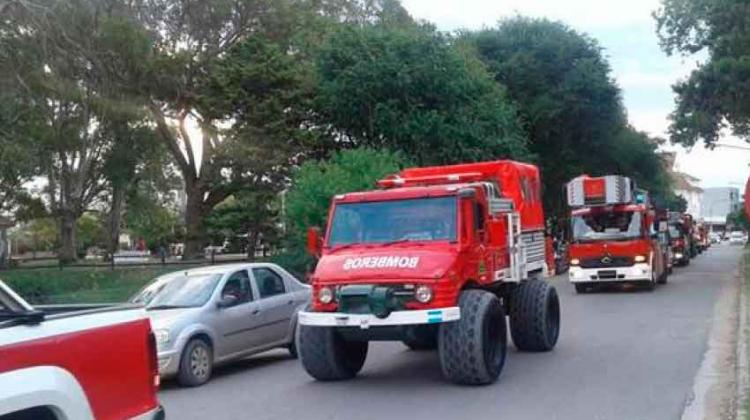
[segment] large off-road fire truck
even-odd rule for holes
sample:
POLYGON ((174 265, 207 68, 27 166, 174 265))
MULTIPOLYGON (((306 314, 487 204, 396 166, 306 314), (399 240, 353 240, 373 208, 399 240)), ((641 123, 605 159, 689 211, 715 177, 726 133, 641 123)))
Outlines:
POLYGON ((593 286, 620 282, 639 283, 652 290, 657 283, 666 283, 668 274, 668 244, 667 227, 664 222, 660 232, 655 210, 650 206, 647 192, 636 189, 631 178, 615 175, 592 177, 583 175, 570 181, 567 186, 568 203, 571 208, 571 234, 569 278, 578 293, 584 293, 593 286))
POLYGON ((309 374, 319 380, 340 380, 354 377, 362 368, 371 340, 400 340, 413 350, 438 349, 442 372, 448 380, 462 384, 487 384, 496 380, 503 367, 507 350, 506 314, 514 344, 521 351, 550 351, 555 345, 559 334, 560 313, 558 297, 554 288, 542 279, 548 271, 539 170, 534 166, 510 160, 458 165, 407 169, 379 181, 377 190, 337 195, 332 201, 324 240, 318 241, 315 229, 310 231, 307 245, 320 257, 311 279, 313 294, 311 307, 299 314, 298 350, 302 364, 309 374))

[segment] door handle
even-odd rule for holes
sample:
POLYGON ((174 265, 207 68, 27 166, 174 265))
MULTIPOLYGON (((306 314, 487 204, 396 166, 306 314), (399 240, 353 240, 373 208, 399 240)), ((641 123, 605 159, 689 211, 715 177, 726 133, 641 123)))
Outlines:
POLYGON ((260 311, 259 309, 255 309, 251 311, 251 315, 257 315, 260 311))
POLYGON ((294 300, 289 300, 287 303, 287 305, 292 305, 294 302, 294 300))

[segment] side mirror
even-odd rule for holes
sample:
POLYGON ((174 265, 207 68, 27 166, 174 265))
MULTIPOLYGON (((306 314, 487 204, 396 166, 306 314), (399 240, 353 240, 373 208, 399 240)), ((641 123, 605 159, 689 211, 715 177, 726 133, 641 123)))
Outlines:
POLYGON ((222 297, 220 301, 217 303, 217 307, 221 309, 230 307, 236 305, 240 299, 236 296, 232 295, 227 295, 222 297))
POLYGON ((306 243, 307 252, 312 256, 317 258, 320 257, 322 250, 322 244, 321 231, 319 227, 310 227, 307 231, 307 245, 306 243))

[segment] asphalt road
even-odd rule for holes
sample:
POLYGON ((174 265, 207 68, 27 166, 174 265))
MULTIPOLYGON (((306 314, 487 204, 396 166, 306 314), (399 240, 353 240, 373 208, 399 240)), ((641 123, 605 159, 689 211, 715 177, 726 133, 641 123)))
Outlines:
POLYGON ((658 287, 655 292, 615 290, 577 296, 572 286, 560 277, 552 279, 560 294, 562 309, 562 331, 557 347, 550 353, 519 353, 512 347, 500 380, 495 384, 483 387, 462 387, 449 384, 442 379, 436 352, 409 352, 401 343, 372 343, 366 364, 360 375, 352 381, 333 383, 317 383, 307 375, 297 360, 290 359, 285 351, 269 352, 217 370, 212 381, 200 388, 182 389, 167 382, 160 396, 170 419, 254 419, 339 419, 343 420, 424 419, 585 419, 662 420, 679 418, 689 394, 705 349, 715 302, 721 288, 729 284, 738 266, 741 249, 721 243, 699 256, 687 268, 676 268, 667 285, 658 287))

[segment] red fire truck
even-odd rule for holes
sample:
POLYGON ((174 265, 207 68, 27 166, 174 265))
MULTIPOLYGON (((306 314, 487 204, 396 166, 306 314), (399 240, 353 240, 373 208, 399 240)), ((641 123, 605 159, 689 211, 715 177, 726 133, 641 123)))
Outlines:
POLYGON ((324 240, 319 241, 314 229, 309 232, 308 245, 320 258, 311 279, 313 294, 311 307, 299 314, 298 350, 302 364, 309 374, 319 380, 340 380, 354 377, 363 366, 371 340, 400 340, 413 349, 438 349, 443 374, 448 380, 462 384, 487 384, 495 381, 503 368, 507 350, 506 314, 509 318, 511 336, 517 349, 536 352, 552 350, 558 338, 560 317, 558 297, 554 288, 542 279, 548 271, 539 171, 535 166, 511 161, 494 161, 473 164, 407 169, 379 181, 377 190, 337 195, 332 201, 324 240))
POLYGON ((599 177, 580 176, 567 184, 568 203, 571 208, 571 244, 569 250, 571 266, 569 272, 569 278, 578 293, 583 293, 596 285, 620 282, 629 282, 642 284, 651 290, 659 283, 665 283, 668 275, 668 248, 667 223, 658 223, 655 210, 650 206, 647 193, 637 189, 630 178, 614 175, 599 177))

